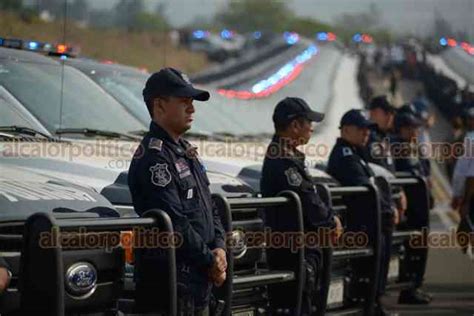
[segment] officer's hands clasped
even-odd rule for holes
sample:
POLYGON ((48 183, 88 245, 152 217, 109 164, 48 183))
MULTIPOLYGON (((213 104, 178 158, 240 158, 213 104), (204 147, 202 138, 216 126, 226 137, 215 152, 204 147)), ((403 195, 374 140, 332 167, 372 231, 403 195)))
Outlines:
POLYGON ((215 286, 220 287, 225 282, 226 278, 227 262, 226 258, 226 254, 224 250, 220 248, 218 248, 211 251, 214 255, 214 262, 209 272, 209 278, 210 280, 215 286))

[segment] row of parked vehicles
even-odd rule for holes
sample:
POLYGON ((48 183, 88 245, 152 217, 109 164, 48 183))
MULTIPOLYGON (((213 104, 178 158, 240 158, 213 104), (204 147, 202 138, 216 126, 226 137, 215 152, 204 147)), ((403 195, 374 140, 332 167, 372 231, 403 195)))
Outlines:
MULTIPOLYGON (((38 242, 53 232, 55 238, 75 231, 77 238, 86 240, 91 233, 124 237, 137 228, 157 228, 165 232, 172 232, 173 228, 168 216, 160 210, 150 210, 146 218, 138 218, 134 211, 127 183, 127 164, 149 122, 149 116, 142 100, 141 91, 148 74, 126 66, 105 64, 86 59, 54 58, 23 50, 0 47, 0 254, 12 267, 13 279, 6 293, 0 297, 0 315, 19 313, 48 315, 134 313, 133 257, 129 248, 119 244, 111 249, 104 247, 87 247, 87 243, 73 247, 47 247, 38 242)), ((215 295, 225 301, 224 315, 263 315, 288 313, 290 307, 301 309, 303 290, 304 249, 293 251, 289 248, 269 249, 264 242, 248 245, 248 233, 264 232, 269 224, 265 219, 268 212, 292 212, 294 223, 292 232, 303 232, 300 204, 294 192, 284 192, 275 198, 262 198, 259 194, 261 163, 254 161, 218 159, 202 155, 207 168, 212 192, 233 247, 228 253, 228 278, 224 286, 216 290, 215 295), (282 265, 281 256, 289 257, 291 264, 282 265)), ((320 194, 342 219, 346 231, 358 232, 355 218, 368 218, 373 232, 368 243, 356 248, 325 248, 314 301, 315 314, 369 314, 373 312, 380 257, 380 201, 378 187, 343 187, 322 170, 312 168, 311 172, 320 194)), ((378 175, 377 185, 394 192, 394 199, 402 186, 408 198, 408 221, 412 212, 428 212, 428 190, 424 179, 405 174, 392 175, 375 165, 378 175)), ((396 230, 389 273, 389 287, 404 287, 410 279, 406 271, 411 258, 405 249, 409 238, 421 232, 396 230)), ((168 248, 169 296, 156 298, 169 300, 169 315, 177 315, 176 271, 173 248, 168 248)), ((212 121, 196 121, 196 136, 214 141, 213 135, 205 132, 212 121)), ((280 227, 270 227, 275 233, 280 227)))

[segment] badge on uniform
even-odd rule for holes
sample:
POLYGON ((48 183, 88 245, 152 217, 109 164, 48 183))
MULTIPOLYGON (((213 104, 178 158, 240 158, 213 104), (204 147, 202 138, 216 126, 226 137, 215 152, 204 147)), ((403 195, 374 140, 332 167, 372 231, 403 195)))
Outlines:
POLYGON ((352 148, 347 147, 343 147, 342 150, 343 151, 343 155, 344 157, 353 155, 353 153, 351 149, 352 148))
POLYGON ((178 173, 180 179, 184 178, 191 175, 191 172, 188 163, 183 159, 178 159, 175 164, 176 169, 178 173))
POLYGON ((161 139, 153 138, 151 138, 149 142, 148 148, 153 149, 160 151, 162 150, 162 146, 163 142, 161 139))
POLYGON ((151 180, 153 184, 157 186, 164 187, 168 185, 171 181, 171 174, 169 170, 168 169, 168 164, 164 163, 163 164, 159 163, 156 164, 149 169, 151 173, 151 180))
POLYGON ((288 183, 292 186, 299 187, 301 184, 303 180, 302 176, 301 175, 296 169, 297 168, 290 168, 285 171, 285 174, 287 178, 288 183))

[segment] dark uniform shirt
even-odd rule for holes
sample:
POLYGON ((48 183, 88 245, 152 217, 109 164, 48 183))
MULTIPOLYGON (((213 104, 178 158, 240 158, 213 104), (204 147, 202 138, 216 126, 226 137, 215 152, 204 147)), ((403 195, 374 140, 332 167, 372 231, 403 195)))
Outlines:
POLYGON ((267 150, 263 165, 261 182, 260 184, 263 197, 272 197, 285 190, 291 190, 297 193, 301 199, 304 221, 304 226, 306 231, 316 231, 320 227, 334 227, 333 212, 323 202, 317 193, 315 185, 305 166, 305 155, 297 150, 292 150, 285 146, 284 141, 279 136, 274 136, 267 150))
POLYGON ((408 142, 402 139, 399 136, 395 135, 390 138, 392 150, 397 152, 393 152, 394 158, 394 162, 396 171, 404 172, 408 172, 414 175, 427 177, 430 174, 429 169, 429 165, 423 163, 422 159, 420 159, 419 152, 416 145, 408 142))
POLYGON ((9 267, 6 261, 1 257, 0 258, 0 268, 4 268, 9 269, 9 267))
MULTIPOLYGON (((363 149, 353 146, 342 138, 338 138, 336 143, 332 150, 328 161, 327 172, 337 180, 344 186, 356 186, 376 184, 374 180, 375 175, 372 169, 369 165, 363 149)), ((390 192, 384 192, 381 195, 381 209, 382 213, 393 215, 392 201, 391 200, 390 192)))
POLYGON ((341 138, 338 138, 336 143, 332 150, 328 161, 327 172, 337 180, 344 186, 355 186, 368 185, 374 182, 370 179, 376 175, 375 174, 368 164, 363 154, 361 154, 361 150, 353 146, 341 138))
POLYGON ((390 147, 390 141, 386 133, 379 129, 375 129, 370 131, 369 139, 367 145, 367 151, 366 155, 367 161, 381 166, 393 173, 396 171, 394 162, 391 154, 390 147))
POLYGON ((142 141, 134 157, 129 170, 128 180, 134 206, 137 213, 141 215, 148 210, 156 208, 164 210, 171 218, 175 232, 181 234, 183 241, 183 245, 177 249, 177 262, 183 261, 192 266, 205 267, 210 267, 214 259, 211 250, 217 248, 225 249, 224 238, 224 231, 217 211, 212 202, 209 187, 209 181, 204 167, 199 160, 195 149, 189 143, 182 139, 176 143, 163 128, 152 122, 148 133, 142 141))

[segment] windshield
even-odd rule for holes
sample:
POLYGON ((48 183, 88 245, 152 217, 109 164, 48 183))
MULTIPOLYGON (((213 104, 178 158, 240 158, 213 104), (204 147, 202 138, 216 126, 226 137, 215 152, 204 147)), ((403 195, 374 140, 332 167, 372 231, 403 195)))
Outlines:
POLYGON ((21 115, 21 114, 13 105, 3 98, 0 93, 0 126, 11 126, 11 125, 27 127, 32 128, 37 128, 36 124, 33 123, 29 120, 21 115))
POLYGON ((0 83, 18 100, 52 133, 59 128, 81 128, 86 127, 121 132, 143 129, 144 125, 130 115, 111 97, 102 91, 89 79, 78 71, 68 66, 63 66, 59 64, 21 63, 10 60, 0 60, 0 83))
POLYGON ((150 121, 150 116, 147 110, 142 97, 141 96, 141 92, 145 84, 147 77, 145 76, 141 77, 137 76, 129 76, 111 73, 107 74, 102 73, 92 77, 100 86, 117 100, 125 106, 128 111, 144 124, 148 125, 150 121))
MULTIPOLYGON (((127 110, 143 124, 148 126, 150 120, 150 116, 143 100, 142 91, 148 78, 149 74, 138 75, 134 73, 130 75, 111 71, 109 72, 98 72, 93 74, 87 71, 87 74, 106 91, 122 104, 127 110)), ((196 119, 193 123, 192 132, 197 133, 210 133, 222 130, 218 127, 225 123, 228 119, 216 116, 217 112, 213 110, 212 105, 208 105, 207 102, 201 102, 195 101, 196 111, 196 119)), ((235 130, 229 130, 229 132, 235 132, 235 130)))

